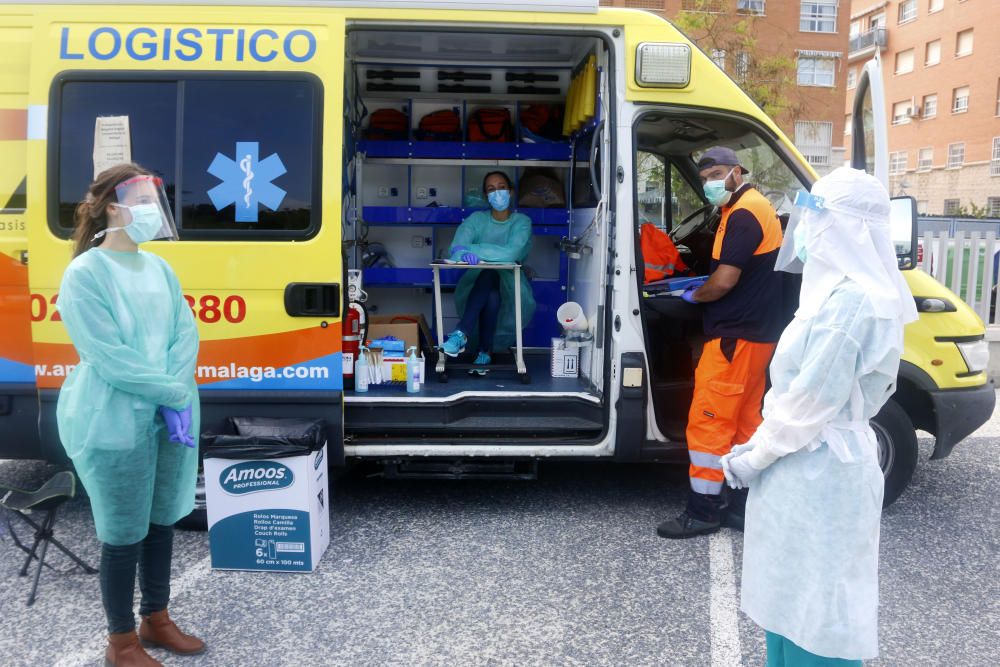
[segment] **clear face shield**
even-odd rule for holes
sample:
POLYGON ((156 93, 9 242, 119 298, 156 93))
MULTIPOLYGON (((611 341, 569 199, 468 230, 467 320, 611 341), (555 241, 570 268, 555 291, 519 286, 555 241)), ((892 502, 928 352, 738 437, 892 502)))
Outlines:
POLYGON ((805 265, 798 251, 796 237, 800 238, 799 243, 803 243, 806 221, 809 213, 821 213, 824 209, 823 198, 816 196, 804 191, 799 191, 796 196, 783 237, 783 242, 776 259, 775 270, 801 274, 805 265))
POLYGON ((116 202, 110 205, 107 212, 108 228, 95 235, 94 240, 116 231, 124 231, 135 244, 159 239, 179 240, 176 228, 161 179, 155 176, 139 175, 124 181, 115 187, 116 202))

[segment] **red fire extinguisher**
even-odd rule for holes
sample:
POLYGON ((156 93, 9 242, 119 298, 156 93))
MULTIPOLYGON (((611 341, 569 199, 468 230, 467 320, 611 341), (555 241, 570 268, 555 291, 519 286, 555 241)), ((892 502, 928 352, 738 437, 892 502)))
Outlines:
POLYGON ((360 302, 350 301, 348 305, 343 325, 342 348, 344 359, 344 365, 343 372, 345 387, 352 386, 354 379, 354 369, 360 350, 361 344, 367 335, 367 311, 360 302))

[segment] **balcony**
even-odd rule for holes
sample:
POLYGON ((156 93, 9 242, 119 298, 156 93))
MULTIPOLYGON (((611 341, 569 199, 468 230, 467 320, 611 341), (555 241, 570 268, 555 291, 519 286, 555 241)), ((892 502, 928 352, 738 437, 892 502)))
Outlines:
POLYGON ((887 30, 883 28, 876 28, 849 38, 848 61, 852 60, 865 56, 873 54, 877 48, 881 52, 885 50, 887 46, 888 37, 887 30))

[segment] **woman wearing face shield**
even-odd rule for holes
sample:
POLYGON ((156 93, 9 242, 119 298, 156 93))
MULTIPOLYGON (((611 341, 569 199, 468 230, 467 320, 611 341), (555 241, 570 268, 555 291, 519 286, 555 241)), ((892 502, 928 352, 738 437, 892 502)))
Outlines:
POLYGON ((733 488, 749 488, 745 527, 741 609, 767 631, 768 666, 856 665, 877 655, 878 556, 879 528, 883 495, 883 476, 877 461, 877 441, 868 423, 893 393, 903 342, 903 326, 917 317, 913 299, 899 271, 889 228, 889 196, 879 181, 859 170, 840 168, 815 183, 811 195, 802 196, 806 209, 779 255, 778 269, 801 262, 803 277, 798 311, 780 339, 770 369, 772 387, 764 399, 763 422, 747 443, 736 447, 722 461, 727 481, 733 488))
POLYGON ((195 323, 172 268, 159 257, 139 249, 140 244, 157 239, 176 239, 176 231, 160 180, 136 164, 122 164, 101 172, 75 211, 74 258, 63 276, 57 307, 80 359, 60 391, 57 414, 60 438, 90 498, 97 535, 102 544, 99 582, 109 630, 106 665, 147 667, 161 664, 146 653, 142 645, 162 647, 179 654, 200 653, 205 645, 201 640, 181 632, 167 614, 174 523, 192 510, 198 458, 199 404, 194 375, 199 342, 195 323), (137 567, 141 592, 141 626, 136 634, 133 602, 137 567))
MULTIPOLYGON (((445 354, 454 357, 464 351, 471 335, 478 331, 478 354, 473 364, 481 368, 469 372, 486 375, 493 350, 505 350, 515 338, 514 283, 512 271, 468 270, 460 280, 455 291, 456 308, 463 315, 456 329, 448 335, 443 347, 445 354)), ((475 211, 459 226, 450 249, 450 259, 475 265, 481 261, 501 263, 523 262, 530 252, 532 239, 532 222, 525 214, 510 211, 513 188, 510 179, 503 171, 487 173, 483 182, 483 191, 491 207, 489 211, 475 211)), ((535 303, 529 281, 521 277, 521 322, 526 324, 534 314, 535 303)))

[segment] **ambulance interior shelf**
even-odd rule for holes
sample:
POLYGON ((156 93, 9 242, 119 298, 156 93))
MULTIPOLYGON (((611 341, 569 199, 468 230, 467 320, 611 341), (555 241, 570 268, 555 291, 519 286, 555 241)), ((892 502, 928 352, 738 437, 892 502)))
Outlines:
MULTIPOLYGON (((483 175, 489 171, 503 170, 514 180, 517 191, 530 171, 547 170, 562 191, 547 201, 524 206, 516 199, 513 208, 532 219, 535 249, 524 266, 539 306, 534 319, 525 332, 525 345, 547 347, 560 332, 553 313, 567 298, 569 271, 567 256, 559 251, 559 240, 570 233, 573 209, 572 170, 589 168, 589 142, 600 113, 598 73, 592 41, 574 38, 572 50, 579 53, 577 66, 474 65, 389 63, 356 61, 353 66, 353 82, 357 97, 352 130, 357 219, 353 234, 345 234, 345 240, 356 248, 352 264, 362 269, 365 286, 375 289, 374 302, 399 303, 397 298, 380 298, 379 288, 425 288, 428 294, 434 282, 429 262, 444 257, 455 230, 472 212, 487 208, 480 192, 483 175), (362 261, 373 243, 380 244, 382 255, 372 266, 362 261), (553 129, 553 119, 562 123, 553 129)), ((440 286, 452 289, 461 277, 460 269, 441 269, 440 286)))
MULTIPOLYGON (((364 268, 364 282, 371 287, 431 287, 434 282, 426 261, 442 258, 458 225, 474 211, 483 209, 484 201, 468 207, 470 190, 474 198, 479 198, 483 174, 496 169, 504 170, 513 178, 516 190, 524 194, 522 186, 540 170, 550 173, 562 192, 549 194, 557 203, 558 208, 513 207, 532 220, 536 251, 527 268, 540 309, 525 334, 526 345, 546 347, 560 332, 552 314, 565 301, 569 276, 568 256, 559 250, 559 240, 569 235, 572 211, 571 169, 589 169, 589 146, 566 144, 565 149, 585 156, 583 160, 476 159, 403 157, 399 158, 381 158, 360 154, 355 162, 359 177, 359 198, 358 235, 361 246, 371 241, 383 242, 388 254, 402 254, 405 259, 364 268), (426 249, 420 259, 404 257, 421 252, 399 247, 418 235, 426 249), (370 205, 373 200, 395 200, 396 206, 370 205), (547 267, 542 273, 533 272, 532 267, 547 267), (433 186, 442 181, 449 182, 444 188, 433 186)), ((462 276, 460 270, 442 270, 441 285, 452 288, 462 276)))

